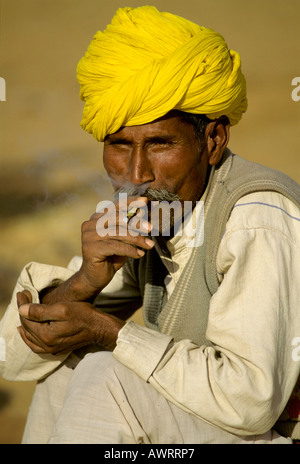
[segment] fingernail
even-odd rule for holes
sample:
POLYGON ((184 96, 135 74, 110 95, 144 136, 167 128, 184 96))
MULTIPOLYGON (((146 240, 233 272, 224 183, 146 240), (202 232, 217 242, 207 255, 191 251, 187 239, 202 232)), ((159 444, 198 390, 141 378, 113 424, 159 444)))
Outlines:
POLYGON ((145 255, 145 252, 143 250, 139 249, 137 249, 137 252, 140 257, 141 255, 141 257, 145 255))
POLYGON ((148 246, 153 247, 155 244, 155 242, 148 238, 147 239, 146 237, 145 242, 148 246))
POLYGON ((28 317, 29 312, 30 304, 24 304, 19 307, 19 314, 23 317, 28 317))
POLYGON ((140 228, 147 232, 151 232, 152 230, 152 226, 148 221, 142 220, 140 222, 140 228))

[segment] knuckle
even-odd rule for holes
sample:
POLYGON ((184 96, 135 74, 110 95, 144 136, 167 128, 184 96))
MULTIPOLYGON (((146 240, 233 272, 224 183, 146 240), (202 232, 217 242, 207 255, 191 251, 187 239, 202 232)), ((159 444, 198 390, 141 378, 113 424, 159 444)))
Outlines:
POLYGON ((33 346, 32 348, 31 346, 31 350, 36 354, 40 354, 42 350, 40 348, 33 346))
POLYGON ((86 232, 86 231, 89 227, 90 222, 91 221, 88 220, 84 221, 81 225, 81 229, 82 233, 86 232))
POLYGON ((52 348, 51 347, 53 343, 53 335, 47 331, 46 331, 43 336, 43 341, 46 346, 46 349, 47 351, 52 348))
POLYGON ((40 314, 39 307, 38 305, 30 305, 28 311, 28 318, 30 319, 37 320, 40 314))
POLYGON ((69 313, 69 305, 66 303, 58 303, 56 304, 57 310, 62 317, 67 316, 69 313))
POLYGON ((51 346, 47 346, 49 347, 46 347, 45 352, 48 354, 53 354, 55 352, 55 348, 51 346))
POLYGON ((98 212, 96 212, 92 214, 90 218, 91 221, 97 219, 102 216, 102 214, 98 212))
POLYGON ((85 240, 83 240, 82 243, 82 249, 85 253, 86 252, 90 249, 90 243, 85 240))

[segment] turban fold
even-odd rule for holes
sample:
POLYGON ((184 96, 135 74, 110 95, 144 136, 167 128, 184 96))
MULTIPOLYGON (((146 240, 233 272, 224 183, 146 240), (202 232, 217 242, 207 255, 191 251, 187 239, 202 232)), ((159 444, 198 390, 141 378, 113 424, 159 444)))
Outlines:
POLYGON ((144 6, 136 8, 127 7, 118 9, 109 26, 103 31, 97 32, 89 46, 85 55, 78 64, 77 76, 80 86, 80 98, 85 101, 81 126, 99 141, 103 141, 107 135, 117 132, 122 126, 133 126, 149 123, 173 110, 205 115, 211 119, 227 115, 232 126, 238 122, 247 108, 246 85, 241 69, 240 57, 238 53, 228 48, 222 36, 211 29, 203 27, 181 17, 166 12, 162 13, 152 6, 144 6))

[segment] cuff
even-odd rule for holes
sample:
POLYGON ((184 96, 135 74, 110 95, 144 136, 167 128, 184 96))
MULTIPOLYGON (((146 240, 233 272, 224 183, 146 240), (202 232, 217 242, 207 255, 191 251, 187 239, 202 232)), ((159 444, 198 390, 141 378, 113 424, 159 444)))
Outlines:
POLYGON ((150 377, 166 352, 173 343, 172 337, 139 325, 132 321, 130 321, 120 330, 117 341, 117 345, 113 352, 113 356, 120 362, 132 370, 143 379, 147 382, 150 377))
POLYGON ((74 272, 64 268, 32 262, 26 265, 22 271, 15 287, 11 301, 0 323, 0 375, 7 380, 18 381, 26 381, 39 380, 47 375, 59 366, 66 358, 70 354, 53 356, 54 355, 39 355, 32 352, 22 339, 17 330, 20 325, 19 313, 16 298, 16 293, 25 290, 29 290, 32 296, 33 303, 39 303, 39 292, 47 287, 57 285, 71 277, 74 272))

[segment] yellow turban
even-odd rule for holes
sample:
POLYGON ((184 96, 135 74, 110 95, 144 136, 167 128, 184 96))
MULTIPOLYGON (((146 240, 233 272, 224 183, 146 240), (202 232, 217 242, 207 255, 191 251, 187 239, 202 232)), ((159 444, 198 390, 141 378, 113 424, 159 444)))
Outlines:
POLYGON ((238 122, 247 108, 246 87, 245 79, 241 71, 240 57, 238 53, 228 48, 222 36, 209 28, 205 28, 178 16, 168 13, 162 13, 152 6, 118 9, 110 24, 105 30, 96 33, 85 55, 78 64, 77 75, 80 86, 80 96, 85 102, 81 126, 99 141, 103 141, 106 136, 117 131, 124 126, 131 126, 149 123, 175 109, 185 112, 204 114, 212 120, 226 114, 232 126, 238 122))

